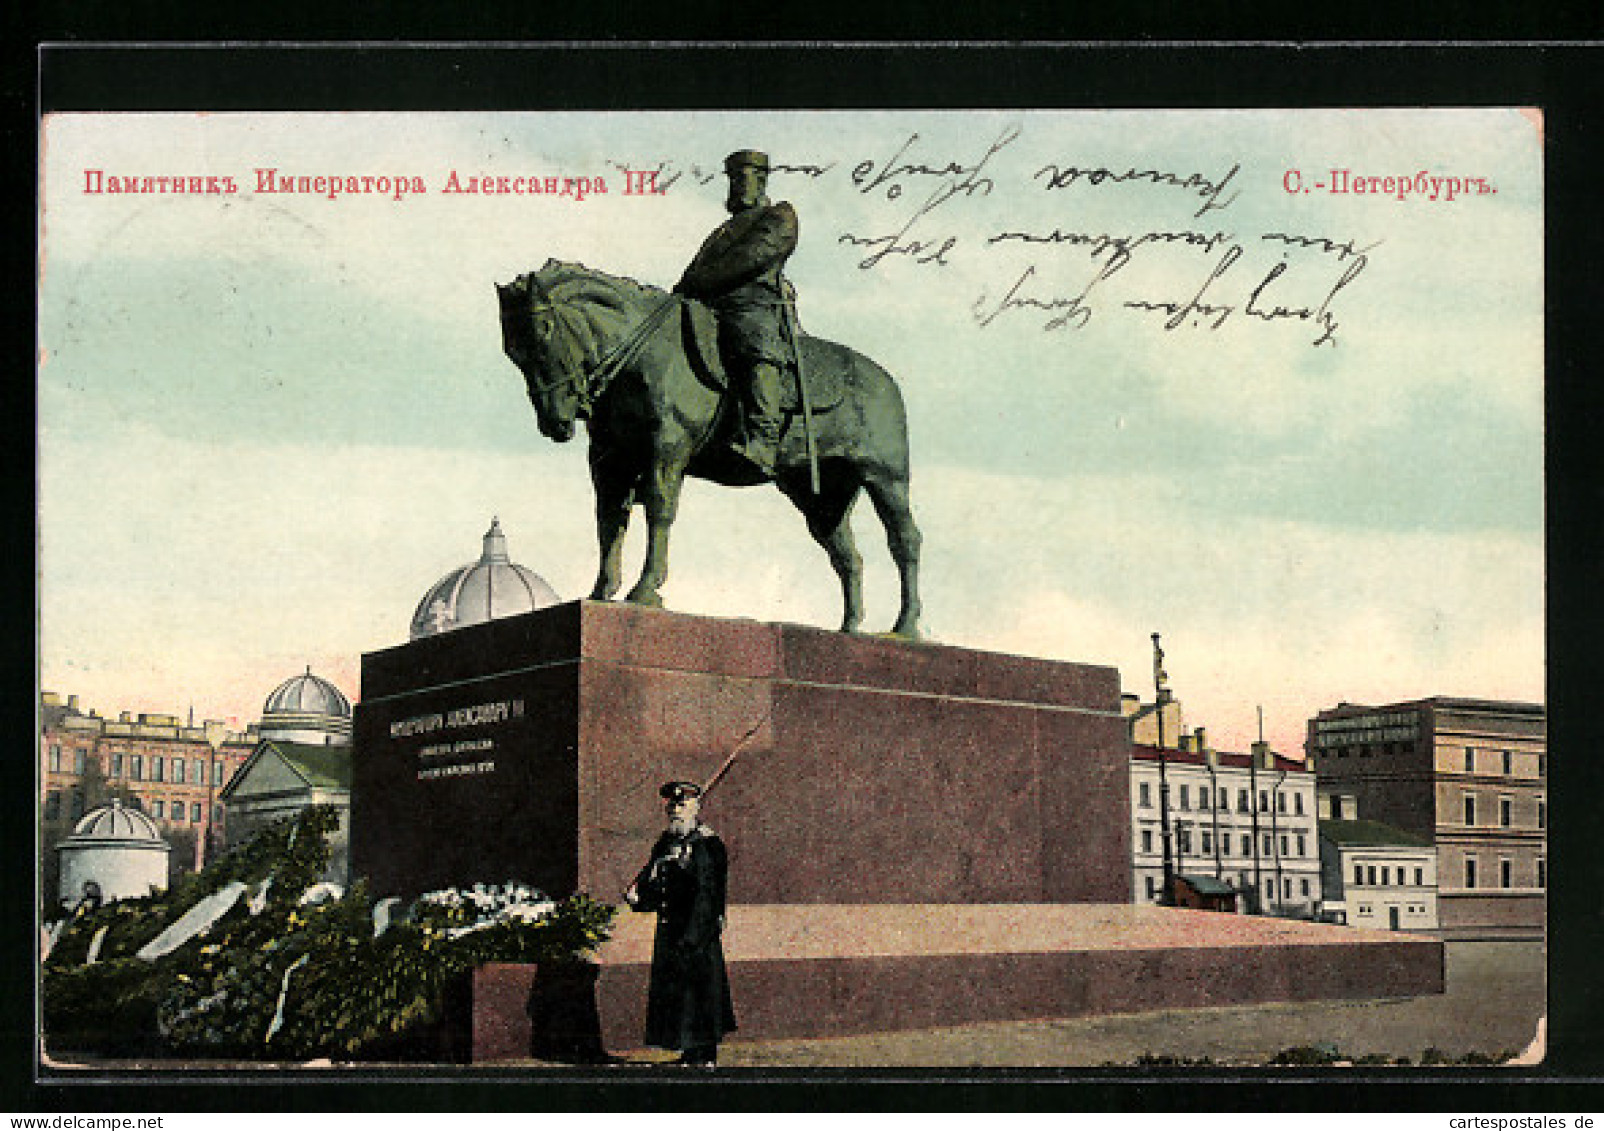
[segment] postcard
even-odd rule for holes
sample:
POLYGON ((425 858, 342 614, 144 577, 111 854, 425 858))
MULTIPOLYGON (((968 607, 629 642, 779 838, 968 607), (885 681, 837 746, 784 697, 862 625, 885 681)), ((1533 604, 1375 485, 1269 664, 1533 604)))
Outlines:
MULTIPOLYGON (((1531 825, 1518 853, 1481 848, 1480 874, 1428 847, 1433 907, 1467 885, 1543 903, 1541 717, 1544 694, 1543 116, 1528 107, 1359 109, 54 113, 41 122, 38 404, 39 687, 84 718, 184 729, 219 720, 248 757, 275 688, 314 675, 359 705, 362 657, 451 626, 454 571, 495 556, 523 568, 533 606, 628 597, 691 616, 899 636, 939 646, 1114 670, 1134 713, 1156 703, 1171 732, 1136 740, 1184 765, 1289 768, 1308 782, 1298 915, 1276 920, 1308 930, 1406 930, 1408 922, 1322 920, 1315 770, 1341 746, 1313 724, 1353 705, 1496 703, 1536 711, 1538 736, 1470 744, 1479 836, 1531 825), (619 397, 631 374, 670 347, 693 390, 630 433, 683 456, 607 497, 600 436, 648 409, 619 397), (781 486, 703 452, 763 431, 764 412, 783 419, 781 486), (852 555, 815 512, 836 489, 861 561, 861 602, 838 571, 852 555), (716 260, 749 209, 767 216, 755 258, 716 260), (866 410, 834 366, 888 381, 866 410), (594 290, 605 315, 581 318, 563 304, 594 290), (552 355, 585 359, 572 387, 552 355), (684 313, 695 302, 709 319, 696 339, 684 313), (842 470, 865 450, 861 483, 842 470), (607 508, 632 520, 608 535, 607 508)), ((878 1034, 735 1032, 720 1064, 738 1067, 996 1067, 1259 1063, 1288 1048, 1333 1060, 1510 1057, 1534 1043, 1545 1010, 1541 910, 1534 931, 1499 919, 1449 932, 1445 990, 1277 1008, 1216 999, 1164 1022, 1117 1009, 1059 1021, 964 1014, 878 1034)), ((1105 864, 1133 908, 1145 906, 1138 811, 1105 864)), ((212 798, 154 820, 169 837, 211 820, 212 798)), ((1232 887, 1261 850, 1257 825, 1216 876, 1232 887)), ((1137 808, 1140 766, 1103 785, 1137 808)), ((42 772, 41 788, 73 789, 71 758, 42 772)), ((1165 881, 1186 862, 1164 816, 1165 881)), ((129 796, 164 800, 147 776, 129 796)), ((849 874, 834 904, 858 904, 849 874)), ((970 789, 995 787, 979 763, 970 789)))

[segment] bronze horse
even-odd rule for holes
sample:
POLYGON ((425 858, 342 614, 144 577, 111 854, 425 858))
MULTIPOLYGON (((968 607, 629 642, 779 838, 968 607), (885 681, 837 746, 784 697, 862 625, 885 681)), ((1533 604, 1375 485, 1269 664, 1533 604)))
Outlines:
MULTIPOLYGON (((521 370, 543 434, 560 443, 571 439, 578 419, 587 421, 600 562, 591 600, 610 600, 619 589, 622 545, 633 504, 644 507, 649 534, 643 570, 626 600, 657 607, 668 569, 668 539, 686 475, 736 487, 756 482, 718 441, 733 398, 718 387, 687 345, 679 296, 578 265, 549 260, 543 268, 498 288, 505 353, 521 370)), ((900 393, 892 377, 874 362, 842 345, 804 335, 800 339, 805 371, 840 385, 839 403, 815 409, 812 419, 820 486, 813 494, 802 425, 791 413, 781 437, 775 484, 805 516, 809 531, 827 553, 841 583, 844 607, 841 631, 856 631, 862 618, 862 565, 849 520, 860 490, 867 490, 886 532, 899 572, 902 605, 892 633, 916 638, 920 611, 917 578, 921 537, 910 511, 906 416, 900 393)))

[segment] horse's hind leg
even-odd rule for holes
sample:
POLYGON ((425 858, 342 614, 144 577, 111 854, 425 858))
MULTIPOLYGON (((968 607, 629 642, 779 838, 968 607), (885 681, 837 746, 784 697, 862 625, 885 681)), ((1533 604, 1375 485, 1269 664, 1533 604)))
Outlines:
POLYGON ((918 622, 921 612, 918 584, 919 561, 922 537, 913 519, 906 478, 875 477, 866 482, 866 487, 886 532, 890 552, 898 568, 901 591, 901 607, 892 634, 916 639, 919 634, 918 622))
POLYGON ((840 631, 856 632, 862 619, 862 560, 856 546, 850 522, 850 515, 860 489, 857 483, 844 484, 827 482, 822 485, 820 496, 814 496, 803 489, 786 493, 805 516, 810 533, 825 550, 841 584, 843 603, 843 616, 840 631))

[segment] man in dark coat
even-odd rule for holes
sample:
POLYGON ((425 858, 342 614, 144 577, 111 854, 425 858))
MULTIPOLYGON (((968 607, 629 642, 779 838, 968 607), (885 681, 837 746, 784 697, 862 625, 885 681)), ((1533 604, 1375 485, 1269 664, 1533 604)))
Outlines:
POLYGON ((715 1065, 719 1040, 736 1025, 721 942, 726 900, 727 852, 720 838, 698 820, 701 788, 690 782, 668 782, 660 790, 669 824, 652 849, 651 858, 624 896, 632 911, 658 913, 648 998, 645 1040, 648 1045, 681 1051, 680 1064, 709 1068, 715 1065))
POLYGON ((729 190, 726 207, 733 215, 708 236, 677 284, 674 292, 705 302, 718 316, 720 353, 732 379, 743 389, 743 435, 737 437, 733 449, 766 476, 773 476, 778 443, 782 398, 782 374, 791 361, 793 350, 786 331, 787 306, 795 298, 781 271, 798 244, 799 228, 796 212, 788 202, 771 203, 766 194, 769 160, 764 153, 741 149, 725 159, 729 190))

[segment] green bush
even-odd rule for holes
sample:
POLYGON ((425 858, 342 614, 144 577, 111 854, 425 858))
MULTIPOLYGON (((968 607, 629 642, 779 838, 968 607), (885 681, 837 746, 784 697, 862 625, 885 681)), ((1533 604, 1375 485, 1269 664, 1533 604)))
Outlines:
POLYGON ((278 823, 161 896, 117 902, 71 918, 44 965, 43 1020, 50 1045, 109 1054, 159 1053, 232 1058, 297 1059, 319 1056, 350 1058, 394 1045, 439 1019, 448 983, 486 961, 542 963, 582 961, 608 938, 617 909, 579 895, 557 904, 520 885, 422 896, 400 920, 375 938, 374 907, 361 881, 338 898, 302 905, 301 898, 328 864, 327 836, 336 826, 336 813, 325 805, 278 823), (134 955, 203 899, 236 881, 246 886, 237 903, 205 933, 149 963, 134 955), (97 963, 84 965, 93 938, 104 929, 97 963))

